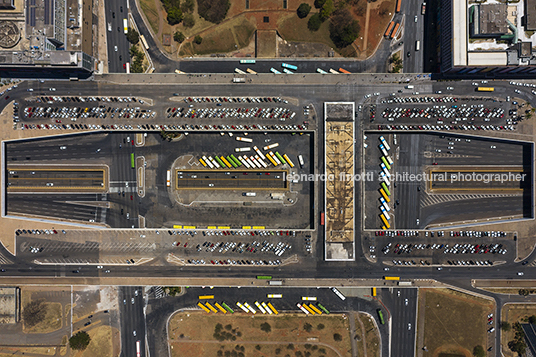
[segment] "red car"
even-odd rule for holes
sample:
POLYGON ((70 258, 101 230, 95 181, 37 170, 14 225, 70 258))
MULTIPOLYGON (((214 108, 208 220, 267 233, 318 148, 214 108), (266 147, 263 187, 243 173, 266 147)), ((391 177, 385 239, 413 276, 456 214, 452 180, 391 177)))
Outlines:
POLYGON ((124 63, 123 66, 124 69, 126 69, 126 63, 124 63))
POLYGON ((130 195, 130 199, 133 200, 133 195, 130 195))

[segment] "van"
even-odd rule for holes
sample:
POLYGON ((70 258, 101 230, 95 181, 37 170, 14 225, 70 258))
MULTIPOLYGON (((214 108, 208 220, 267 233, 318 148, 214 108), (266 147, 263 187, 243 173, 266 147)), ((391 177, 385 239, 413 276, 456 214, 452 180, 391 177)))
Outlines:
POLYGON ((256 193, 254 192, 245 192, 241 195, 251 197, 255 197, 256 195, 256 193))
POLYGON ((415 87, 412 85, 408 85, 404 87, 407 89, 412 89, 415 87))
POLYGON ((420 42, 421 41, 417 40, 415 46, 415 50, 418 51, 420 50, 420 42))

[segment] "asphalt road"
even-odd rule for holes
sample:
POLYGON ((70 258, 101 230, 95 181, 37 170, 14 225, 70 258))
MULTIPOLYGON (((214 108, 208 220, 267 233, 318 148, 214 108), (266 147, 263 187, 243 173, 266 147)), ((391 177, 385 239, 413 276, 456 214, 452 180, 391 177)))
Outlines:
MULTIPOLYGON (((403 55, 403 71, 406 73, 423 73, 423 52, 424 41, 423 41, 425 29, 424 22, 424 17, 421 13, 422 0, 410 0, 406 1, 402 1, 401 8, 401 13, 404 17, 403 55), (417 51, 416 42, 420 41, 420 49, 417 51)), ((402 15, 397 18, 401 19, 402 15)))
POLYGON ((34 171, 30 168, 25 170, 9 171, 7 179, 7 183, 10 189, 14 189, 22 187, 29 188, 31 187, 49 190, 56 190, 60 188, 68 188, 72 189, 81 188, 92 188, 102 190, 104 187, 104 173, 102 170, 98 171, 89 171, 73 170, 69 171, 51 170, 41 170, 37 169, 34 171))
POLYGON ((127 6, 127 0, 106 0, 104 4, 106 11, 106 30, 109 73, 126 73, 126 69, 122 68, 126 62, 130 62, 129 47, 130 45, 124 32, 123 20, 128 19, 127 6))
POLYGON ((122 346, 121 351, 121 356, 126 357, 137 356, 137 341, 140 341, 140 347, 141 357, 145 356, 146 327, 145 322, 145 311, 144 313, 145 303, 143 293, 143 287, 137 286, 135 287, 121 287, 119 295, 120 314, 121 326, 121 342, 122 346), (138 296, 135 293, 137 290, 138 296))
POLYGON ((240 190, 261 189, 285 189, 288 183, 285 179, 285 172, 281 171, 265 170, 257 172, 238 170, 233 170, 229 169, 229 171, 177 171, 178 181, 178 189, 236 189, 240 190))
MULTIPOLYGON (((408 288, 391 288, 381 290, 381 298, 383 303, 388 308, 391 319, 391 343, 390 347, 392 356, 414 356, 415 348, 415 340, 417 316, 417 301, 418 289, 408 288)), ((385 309, 384 314, 385 317, 385 309)))

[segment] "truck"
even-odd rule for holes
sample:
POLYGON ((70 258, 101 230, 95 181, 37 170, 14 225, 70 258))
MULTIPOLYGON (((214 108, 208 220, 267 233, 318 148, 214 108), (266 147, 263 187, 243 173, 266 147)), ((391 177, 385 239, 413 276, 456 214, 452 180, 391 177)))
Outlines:
POLYGON ((245 78, 233 78, 233 83, 245 83, 245 78))
POLYGON ((241 195, 251 197, 255 197, 256 195, 256 193, 254 192, 245 192, 241 195))
POLYGON ((412 85, 409 85, 405 86, 405 89, 414 89, 414 86, 412 85))

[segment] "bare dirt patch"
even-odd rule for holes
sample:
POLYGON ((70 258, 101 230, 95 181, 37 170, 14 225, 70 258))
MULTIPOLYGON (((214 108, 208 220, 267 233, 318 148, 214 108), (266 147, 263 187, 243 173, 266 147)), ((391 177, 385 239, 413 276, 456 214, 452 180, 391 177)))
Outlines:
POLYGON ((257 50, 256 56, 261 58, 265 58, 276 57, 277 43, 277 36, 276 31, 272 30, 257 30, 256 46, 257 50))
MULTIPOLYGON (((383 38, 384 33, 395 12, 396 0, 384 0, 371 4, 368 33, 367 49, 364 54, 367 58, 372 55, 383 38)), ((364 23, 360 23, 363 31, 364 23)))
POLYGON ((155 0, 139 0, 140 2, 140 6, 146 18, 154 33, 157 34, 159 30, 159 15, 158 10, 155 3, 155 0))
POLYGON ((424 330, 424 344, 428 351, 422 351, 422 355, 437 357, 443 355, 464 356, 471 357, 473 348, 478 345, 482 345, 486 350, 487 321, 486 316, 495 309, 493 301, 447 289, 421 289, 421 294, 425 294, 424 325, 418 328, 424 330))
POLYGON ((172 356, 184 356, 185 354, 199 356, 215 356, 218 350, 236 350, 238 355, 240 351, 246 356, 276 356, 278 348, 283 357, 287 352, 294 356, 298 350, 303 354, 307 351, 319 353, 322 349, 324 356, 348 356, 351 352, 349 329, 349 323, 346 315, 337 315, 307 316, 295 314, 281 314, 277 316, 253 316, 237 313, 230 315, 217 315, 191 311, 174 315, 170 321, 168 331, 172 349, 172 356), (261 330, 261 324, 269 323, 271 331, 267 332, 261 330), (340 334, 341 341, 335 341, 334 334, 340 334), (221 324, 221 330, 216 329, 217 324, 221 324), (308 328, 306 324, 311 324, 310 329, 307 333, 308 328), (325 325, 319 328, 319 324, 325 325))
MULTIPOLYGON (((523 323, 527 323, 529 316, 536 315, 536 304, 505 304, 502 311, 501 321, 506 321, 512 325, 517 322, 523 323)), ((502 331, 501 336, 502 354, 506 357, 515 357, 517 354, 511 351, 507 346, 508 342, 514 339, 515 332, 513 328, 511 328, 510 331, 502 331)))
POLYGON ((91 329, 87 331, 91 338, 91 341, 86 350, 84 350, 82 354, 78 354, 75 356, 88 357, 100 356, 105 357, 115 357, 113 351, 112 336, 114 332, 117 332, 117 330, 109 326, 99 326, 99 327, 91 329))
MULTIPOLYGON (((364 330, 364 339, 358 342, 365 343, 366 349, 366 356, 371 357, 380 357, 380 337, 378 329, 370 315, 363 313, 358 313, 357 318, 361 320, 364 330)), ((356 320, 356 330, 359 331, 361 324, 356 320)), ((364 353, 360 355, 365 355, 364 353)))

